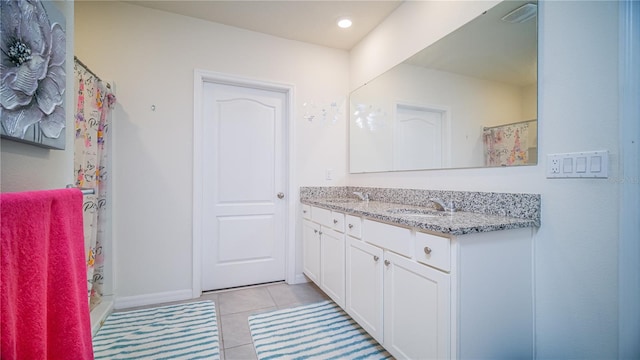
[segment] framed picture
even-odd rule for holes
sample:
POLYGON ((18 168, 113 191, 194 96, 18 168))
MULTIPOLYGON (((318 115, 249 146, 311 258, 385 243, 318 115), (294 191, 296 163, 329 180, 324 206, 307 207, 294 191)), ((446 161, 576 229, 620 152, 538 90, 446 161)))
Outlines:
POLYGON ((2 1, 0 12, 2 16, 1 31, 0 74, 1 78, 0 89, 0 134, 3 138, 27 143, 47 148, 64 149, 66 140, 65 136, 66 118, 65 102, 66 78, 66 21, 63 15, 51 1, 34 1, 19 0, 15 1, 2 1))

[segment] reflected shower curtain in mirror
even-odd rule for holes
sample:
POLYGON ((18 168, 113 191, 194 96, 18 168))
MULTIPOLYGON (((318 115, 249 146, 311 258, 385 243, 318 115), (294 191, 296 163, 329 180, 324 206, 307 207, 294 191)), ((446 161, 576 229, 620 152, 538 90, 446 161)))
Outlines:
POLYGON ((104 268, 103 244, 105 237, 105 227, 107 203, 107 184, 109 180, 109 172, 107 168, 107 158, 109 153, 105 147, 110 143, 106 140, 110 132, 110 111, 115 102, 115 98, 108 84, 104 82, 91 73, 84 65, 76 60, 74 67, 75 79, 75 121, 74 166, 75 186, 85 188, 91 188, 95 189, 95 195, 84 195, 83 213, 85 244, 85 252, 87 256, 87 274, 89 302, 92 309, 101 302, 104 268))
POLYGON ((485 166, 500 166, 523 165, 527 164, 528 160, 528 146, 527 142, 529 127, 528 121, 519 123, 497 126, 483 129, 483 134, 485 161, 485 166))

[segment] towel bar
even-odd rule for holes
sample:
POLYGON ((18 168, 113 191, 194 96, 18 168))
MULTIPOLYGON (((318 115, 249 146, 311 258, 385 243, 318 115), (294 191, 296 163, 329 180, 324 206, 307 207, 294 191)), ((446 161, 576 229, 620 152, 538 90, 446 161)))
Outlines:
MULTIPOLYGON (((91 195, 95 194, 95 189, 93 188, 79 188, 82 192, 83 195, 91 195)), ((75 187, 74 185, 70 184, 69 184, 65 186, 67 187, 65 188, 71 188, 75 187)))

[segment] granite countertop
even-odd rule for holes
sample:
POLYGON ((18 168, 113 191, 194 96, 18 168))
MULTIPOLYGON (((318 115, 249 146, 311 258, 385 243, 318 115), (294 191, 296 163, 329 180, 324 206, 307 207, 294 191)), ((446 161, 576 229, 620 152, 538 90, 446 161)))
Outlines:
POLYGON ((379 201, 363 201, 353 198, 306 198, 300 200, 304 204, 311 205, 380 221, 429 231, 449 235, 460 235, 483 232, 532 227, 536 227, 540 224, 533 219, 460 211, 451 213, 436 210, 428 207, 379 201))

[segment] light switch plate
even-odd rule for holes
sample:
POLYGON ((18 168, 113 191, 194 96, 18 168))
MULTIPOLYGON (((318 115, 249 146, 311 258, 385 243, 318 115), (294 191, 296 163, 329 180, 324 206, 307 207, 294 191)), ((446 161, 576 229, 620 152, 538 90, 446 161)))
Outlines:
POLYGON ((547 178, 608 178, 608 162, 609 154, 608 150, 603 150, 599 151, 590 151, 570 153, 547 154, 547 165, 546 174, 547 178))

